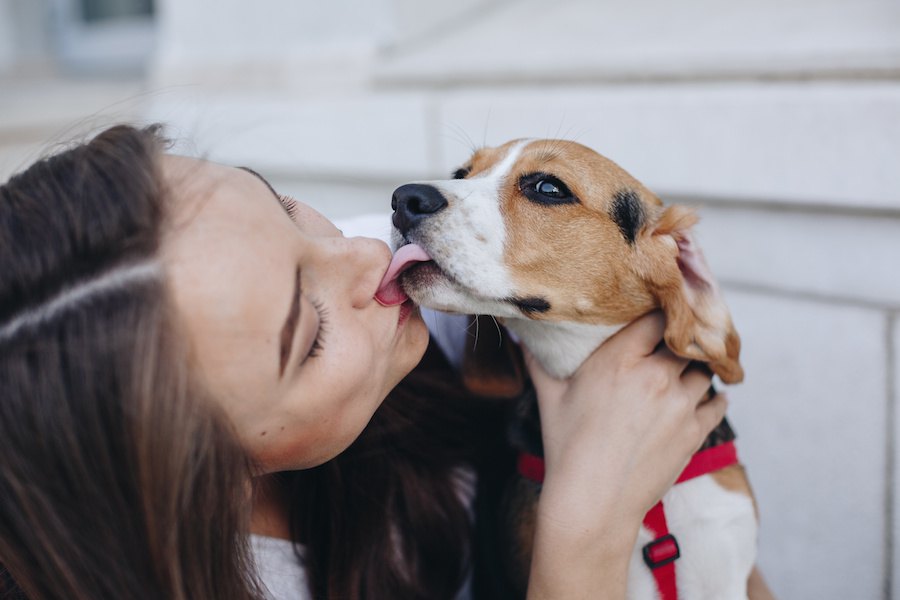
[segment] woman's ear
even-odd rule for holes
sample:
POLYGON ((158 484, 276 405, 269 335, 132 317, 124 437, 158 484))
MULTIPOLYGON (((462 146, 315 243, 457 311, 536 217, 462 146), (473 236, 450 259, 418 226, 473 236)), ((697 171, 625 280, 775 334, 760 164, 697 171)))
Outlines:
POLYGON ((663 210, 655 221, 643 230, 637 244, 639 273, 659 303, 666 316, 665 341, 672 351, 680 356, 708 363, 713 372, 725 383, 737 383, 743 380, 744 373, 739 361, 740 339, 733 325, 729 311, 702 253, 692 236, 691 229, 698 219, 693 210, 680 206, 670 206, 663 210))

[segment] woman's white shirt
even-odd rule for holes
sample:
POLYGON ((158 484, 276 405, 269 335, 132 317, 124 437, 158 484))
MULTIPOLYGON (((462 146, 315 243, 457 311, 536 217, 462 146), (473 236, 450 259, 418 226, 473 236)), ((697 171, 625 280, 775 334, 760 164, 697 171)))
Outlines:
POLYGON ((257 535, 251 535, 250 540, 252 555, 256 566, 258 579, 265 587, 265 600, 306 600, 311 598, 307 583, 306 571, 301 561, 295 552, 292 541, 257 535))

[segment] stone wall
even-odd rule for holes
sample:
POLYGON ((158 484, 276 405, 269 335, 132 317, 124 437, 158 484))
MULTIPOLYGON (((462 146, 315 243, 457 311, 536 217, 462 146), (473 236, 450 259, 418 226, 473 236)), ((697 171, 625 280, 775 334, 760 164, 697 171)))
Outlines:
POLYGON ((701 213, 700 240, 725 290, 743 340, 747 382, 729 390, 732 416, 762 511, 760 564, 779 597, 795 599, 900 599, 900 554, 894 550, 900 532, 897 457, 900 331, 900 5, 891 0, 763 0, 726 6, 711 0, 662 1, 517 0, 390 0, 354 1, 270 0, 253 6, 234 0, 159 0, 159 49, 136 114, 145 120, 164 120, 190 151, 259 170, 282 190, 314 205, 331 218, 388 210, 392 188, 410 180, 447 176, 477 146, 530 136, 575 138, 614 159, 668 201, 696 205, 701 213))

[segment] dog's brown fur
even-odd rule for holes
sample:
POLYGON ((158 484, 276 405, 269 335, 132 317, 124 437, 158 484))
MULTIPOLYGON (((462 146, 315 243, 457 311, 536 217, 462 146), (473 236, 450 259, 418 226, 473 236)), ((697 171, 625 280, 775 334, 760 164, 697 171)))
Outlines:
MULTIPOLYGON (((664 207, 659 198, 612 161, 575 142, 548 140, 522 157, 516 167, 519 172, 549 172, 566 182, 580 202, 556 206, 551 211, 524 198, 515 178, 509 178, 500 192, 500 209, 507 221, 517 225, 508 229, 504 260, 519 288, 550 301, 550 311, 531 315, 533 319, 608 324, 627 323, 656 308, 662 308, 667 317, 666 342, 676 354, 707 363, 726 384, 742 381, 744 373, 739 363, 740 339, 713 284, 691 285, 679 267, 679 253, 698 251, 694 248, 687 249, 690 228, 698 221, 694 211, 683 206, 664 207), (631 244, 623 242, 620 227, 611 216, 617 192, 632 194, 640 202, 643 223, 631 244), (577 257, 577 260, 563 260, 559 257, 577 257)), ((498 161, 515 141, 502 146, 477 151, 466 167, 469 177, 475 177, 498 161)))

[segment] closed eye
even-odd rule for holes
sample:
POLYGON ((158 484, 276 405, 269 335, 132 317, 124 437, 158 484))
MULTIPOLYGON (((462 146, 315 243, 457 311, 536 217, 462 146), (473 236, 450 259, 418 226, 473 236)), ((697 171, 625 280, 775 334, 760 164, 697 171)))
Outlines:
POLYGON ((324 349, 323 344, 324 335, 327 330, 328 323, 327 320, 327 310, 323 304, 316 300, 310 300, 318 315, 319 322, 319 326, 316 332, 316 336, 307 355, 303 359, 300 364, 304 363, 310 358, 316 357, 324 349))
POLYGON ((281 194, 277 194, 277 196, 284 209, 287 213, 290 218, 296 222, 296 220, 298 209, 298 203, 295 199, 290 196, 285 195, 281 194))

